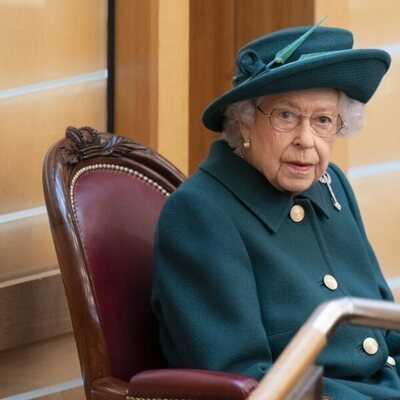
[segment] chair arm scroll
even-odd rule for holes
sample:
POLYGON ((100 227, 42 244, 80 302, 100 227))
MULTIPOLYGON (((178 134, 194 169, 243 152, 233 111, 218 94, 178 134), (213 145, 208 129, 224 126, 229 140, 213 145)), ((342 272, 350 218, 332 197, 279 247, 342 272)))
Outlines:
POLYGON ((125 400, 128 392, 128 383, 119 379, 112 377, 103 377, 93 381, 91 387, 91 400, 125 400))
POLYGON ((214 371, 197 370, 189 369, 166 369, 164 370, 151 370, 142 372, 132 377, 129 383, 128 399, 132 400, 153 399, 196 400, 245 400, 256 386, 258 382, 251 378, 240 375, 214 371))

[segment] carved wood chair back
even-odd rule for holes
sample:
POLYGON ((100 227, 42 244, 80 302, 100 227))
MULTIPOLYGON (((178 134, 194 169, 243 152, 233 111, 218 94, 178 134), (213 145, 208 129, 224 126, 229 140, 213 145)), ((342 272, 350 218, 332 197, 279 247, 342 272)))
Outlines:
POLYGON ((67 297, 81 365, 87 397, 90 398, 91 383, 98 378, 110 376, 126 381, 139 371, 163 367, 164 363, 159 349, 156 325, 150 305, 152 243, 155 224, 164 200, 184 179, 184 175, 170 163, 152 150, 120 136, 98 132, 91 128, 78 129, 69 127, 66 132, 66 137, 53 146, 46 155, 43 172, 44 193, 53 237, 67 297))

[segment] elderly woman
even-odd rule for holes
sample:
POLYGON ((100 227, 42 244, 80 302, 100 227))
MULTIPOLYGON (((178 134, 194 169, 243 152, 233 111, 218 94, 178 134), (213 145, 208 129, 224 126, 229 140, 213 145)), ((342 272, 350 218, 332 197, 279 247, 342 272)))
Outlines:
MULTIPOLYGON (((392 300, 392 296, 367 238, 353 192, 344 174, 330 159, 336 136, 348 134, 362 126, 364 104, 370 99, 390 65, 390 57, 385 51, 372 49, 352 50, 353 40, 351 32, 342 29, 318 27, 308 28, 301 27, 274 32, 251 42, 239 50, 233 88, 210 104, 205 111, 203 119, 206 128, 223 133, 223 137, 212 144, 209 155, 196 172, 168 199, 161 214, 156 235, 153 307, 159 320, 161 346, 170 366, 228 371, 261 379, 309 315, 321 302, 345 296, 392 300)), ((358 400, 400 398, 400 335, 395 332, 364 327, 343 326, 336 331, 317 361, 324 366, 324 394, 336 400, 345 399, 358 400)))

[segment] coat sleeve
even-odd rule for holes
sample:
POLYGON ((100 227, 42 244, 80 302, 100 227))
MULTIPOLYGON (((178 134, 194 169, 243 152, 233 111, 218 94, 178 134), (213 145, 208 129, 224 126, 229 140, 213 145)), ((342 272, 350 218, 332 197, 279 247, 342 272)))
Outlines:
POLYGON ((323 377, 323 387, 324 395, 328 395, 330 399, 337 400, 375 400, 371 396, 365 395, 356 390, 352 388, 347 384, 339 379, 329 378, 323 377))
POLYGON ((159 321, 161 346, 167 360, 172 367, 196 368, 240 373, 258 379, 263 376, 271 364, 271 353, 264 327, 261 318, 256 286, 251 263, 241 236, 230 217, 224 211, 224 205, 215 203, 202 193, 178 191, 167 202, 160 217, 155 240, 153 289, 153 308, 159 321))
MULTIPOLYGON (((367 237, 355 196, 347 179, 341 170, 335 165, 331 164, 331 166, 342 183, 352 210, 352 213, 359 227, 361 233, 364 238, 370 257, 371 263, 375 273, 375 277, 379 287, 381 295, 383 300, 392 301, 394 300, 393 295, 383 275, 374 251, 367 237)), ((397 367, 398 374, 400 375, 400 332, 396 331, 388 331, 386 334, 386 340, 390 355, 395 358, 397 367)))

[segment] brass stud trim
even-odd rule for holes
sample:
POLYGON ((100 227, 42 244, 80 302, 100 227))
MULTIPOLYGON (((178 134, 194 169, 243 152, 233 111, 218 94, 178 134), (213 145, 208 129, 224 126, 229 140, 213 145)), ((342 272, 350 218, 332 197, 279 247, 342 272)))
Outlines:
POLYGON ((80 176, 90 171, 101 169, 106 169, 119 171, 131 175, 140 180, 159 191, 163 195, 167 197, 171 194, 166 190, 159 184, 153 180, 141 173, 135 170, 129 168, 114 164, 103 164, 96 164, 81 168, 76 172, 71 181, 70 192, 70 198, 74 213, 75 213, 74 191, 76 183, 80 176))
POLYGON ((136 397, 126 396, 126 400, 194 400, 196 399, 182 398, 178 398, 180 399, 174 398, 170 398, 150 397, 136 397))

